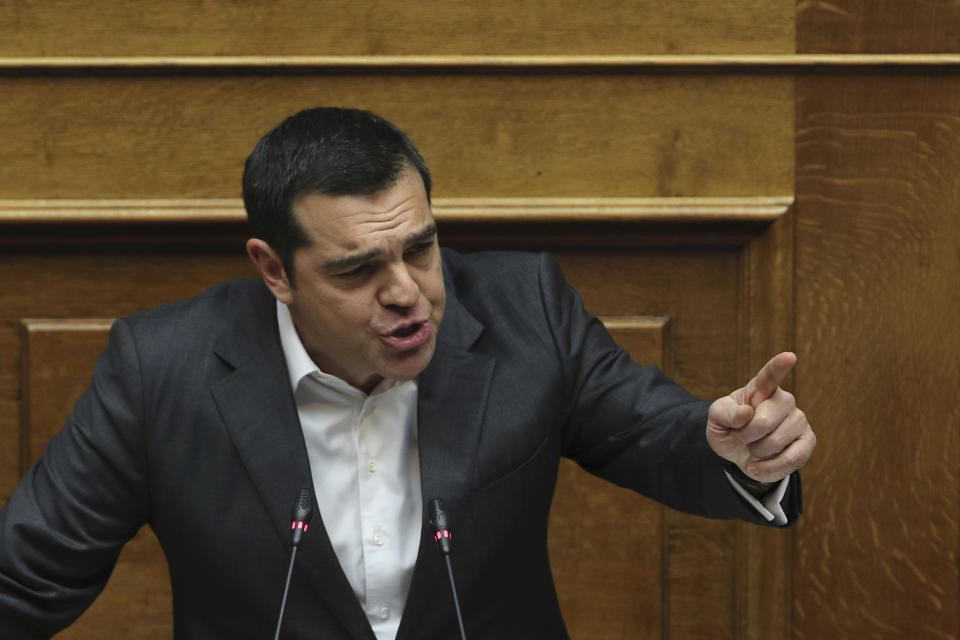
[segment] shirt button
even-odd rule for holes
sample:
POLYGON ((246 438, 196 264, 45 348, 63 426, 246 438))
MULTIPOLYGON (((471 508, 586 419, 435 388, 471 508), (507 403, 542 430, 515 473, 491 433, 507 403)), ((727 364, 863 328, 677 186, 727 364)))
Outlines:
POLYGON ((378 617, 382 620, 387 620, 390 616, 391 611, 389 607, 383 606, 378 609, 377 613, 378 617))
POLYGON ((376 460, 371 458, 368 462, 368 463, 367 467, 370 472, 375 472, 377 468, 377 464, 376 460))
POLYGON ((381 532, 376 532, 373 537, 373 542, 378 546, 383 546, 386 541, 386 535, 381 532))

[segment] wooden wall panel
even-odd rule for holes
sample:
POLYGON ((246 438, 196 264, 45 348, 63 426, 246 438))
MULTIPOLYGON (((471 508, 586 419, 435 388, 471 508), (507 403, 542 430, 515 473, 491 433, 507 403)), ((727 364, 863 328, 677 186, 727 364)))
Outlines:
POLYGON ((147 4, 108 0, 92 3, 75 0, 20 0, 0 4, 0 56, 270 55, 504 54, 771 52, 793 52, 793 3, 786 0, 730 0, 721 4, 707 0, 677 0, 673 2, 610 0, 588 3, 560 0, 546 3, 486 2, 375 0, 359 3, 346 0, 312 3, 293 0, 275 0, 271 2, 178 0, 147 4))
POLYGON ((721 639, 741 637, 736 618, 736 601, 743 595, 734 587, 737 583, 736 528, 731 522, 707 521, 677 512, 667 512, 670 567, 666 591, 670 608, 670 624, 664 638, 681 638, 693 640, 701 638, 721 639))
POLYGON ((565 251, 556 255, 569 279, 582 294, 586 307, 593 313, 604 316, 628 312, 670 317, 670 372, 694 395, 705 398, 727 394, 737 386, 739 340, 737 336, 740 311, 737 298, 740 284, 739 250, 730 248, 716 250, 694 249, 650 250, 642 254, 624 249, 601 249, 594 251, 565 251), (704 317, 699 313, 709 313, 709 321, 704 317))
MULTIPOLYGON (((290 111, 317 103, 372 107, 410 131, 436 171, 438 197, 781 196, 798 191, 798 208, 775 222, 623 227, 584 219, 563 225, 457 223, 442 234, 461 247, 553 248, 592 310, 606 314, 637 313, 671 316, 668 366, 696 394, 709 398, 743 382, 771 353, 794 346, 800 357, 794 387, 822 442, 805 476, 807 514, 793 531, 781 532, 645 510, 636 527, 661 530, 659 599, 645 599, 632 618, 601 621, 569 613, 579 637, 842 638, 960 638, 958 363, 958 247, 960 100, 956 58, 796 57, 796 53, 958 53, 960 9, 956 2, 853 0, 839 2, 765 0, 571 3, 339 3, 311 13, 292 0, 269 3, 181 0, 152 5, 30 0, 0 4, 0 57, 90 56, 71 71, 51 60, 22 71, 17 60, 0 60, 0 198, 236 198, 242 161, 258 136, 290 111), (239 59, 220 69, 190 59, 195 56, 367 56, 352 62, 239 59), (554 55, 543 68, 520 60, 454 63, 445 55, 554 55), (178 56, 167 69, 141 58, 97 70, 98 56, 178 56), (602 54, 656 54, 644 63, 595 63, 602 54), (434 56, 429 67, 389 58, 412 54, 434 56), (681 65, 658 54, 709 54, 681 65), (786 54, 764 62, 738 54, 786 54)), ((27 317, 97 317, 120 314, 194 292, 246 267, 238 246, 191 230, 161 248, 121 250, 130 228, 103 227, 100 249, 42 243, 63 233, 55 226, 29 230, 29 248, 17 249, 23 227, 0 228, 0 498, 0 505, 18 478, 22 381, 20 321, 27 317)), ((606 509, 617 502, 571 475, 573 502, 606 509)))
MULTIPOLYGON (((795 211, 792 206, 787 212, 747 246, 742 256, 742 271, 740 293, 741 325, 737 335, 742 339, 739 380, 748 381, 774 354, 793 349, 803 363, 807 354, 798 348, 795 337, 795 327, 797 314, 795 281, 796 263, 795 211)), ((737 546, 735 564, 741 569, 737 575, 734 619, 737 637, 755 639, 790 638, 793 634, 793 564, 794 532, 756 527, 743 523, 737 523, 737 546)), ((796 393, 792 373, 782 383, 783 388, 796 393)), ((807 400, 801 396, 798 401, 801 407, 807 407, 807 400)))
MULTIPOLYGON (((115 227, 109 228, 103 235, 115 236, 120 245, 100 242, 87 247, 72 245, 63 247, 54 242, 56 229, 46 228, 47 243, 36 245, 23 243, 30 236, 13 227, 0 228, 0 272, 3 276, 0 294, 0 407, 0 505, 5 504, 22 471, 20 427, 21 401, 25 383, 22 379, 22 321, 31 318, 92 318, 124 316, 145 308, 194 295, 229 277, 254 275, 254 271, 238 242, 232 252, 211 243, 203 250, 206 255, 190 254, 188 240, 181 236, 170 237, 164 250, 131 239, 115 227)), ((67 415, 63 415, 45 429, 58 429, 67 415)), ((76 233, 69 241, 78 243, 84 234, 76 233)), ((164 243, 163 236, 158 233, 154 241, 164 243)), ((91 370, 89 364, 84 376, 89 379, 91 370)))
POLYGON ((953 1, 909 1, 891 2, 884 0, 845 0, 841 3, 825 2, 814 0, 800 0, 797 5, 797 53, 960 53, 960 4, 953 1))
MULTIPOLYGON (((320 103, 373 108, 410 132, 434 169, 437 199, 461 197, 459 217, 440 222, 445 244, 467 248, 551 249, 595 313, 613 316, 648 314, 670 318, 670 331, 631 323, 617 329, 639 354, 652 354, 695 394, 709 398, 731 391, 771 353, 793 345, 793 214, 756 217, 677 215, 693 197, 790 196, 793 190, 794 79, 792 69, 741 66, 739 54, 791 54, 795 51, 794 3, 778 0, 572 3, 346 2, 322 3, 323 12, 291 0, 266 3, 220 0, 180 0, 145 6, 110 0, 94 5, 73 0, 30 0, 0 5, 0 199, 26 198, 25 211, 65 211, 49 199, 157 198, 168 224, 125 222, 98 225, 124 205, 111 204, 81 225, 0 225, 0 488, 0 505, 17 479, 8 445, 20 441, 16 416, 27 410, 26 431, 42 441, 38 422, 61 422, 29 408, 36 365, 20 370, 21 358, 39 357, 39 334, 28 349, 20 343, 22 318, 74 318, 111 317, 195 293, 226 277, 252 273, 240 249, 243 232, 232 218, 219 231, 209 213, 224 214, 224 202, 204 201, 201 214, 183 216, 185 198, 237 198, 243 160, 258 137, 290 112, 320 103), (623 218, 611 199, 597 205, 591 198, 664 196, 623 218), (695 57, 683 65, 660 65, 658 54, 729 54, 731 62, 718 65, 695 57), (579 202, 508 205, 489 198, 579 198, 579 202), (600 61, 595 56, 655 54, 645 63, 600 61), (538 216, 505 223, 509 211, 538 216), (431 56, 421 63, 397 58, 409 55, 431 56), (482 216, 484 201, 499 218, 482 216), (664 207, 651 218, 633 214, 664 207), (281 56, 334 56, 310 60, 281 56), (105 61, 100 56, 142 56, 105 61)), ((789 634, 790 535, 678 515, 564 465, 551 539, 564 608, 575 638, 784 638, 789 634), (622 517, 629 536, 646 544, 611 546, 589 560, 581 551, 596 551, 584 522, 622 517)), ((170 637, 149 586, 142 567, 161 567, 147 532, 128 548, 110 588, 126 596, 105 596, 65 638, 142 634, 144 638, 170 637), (139 627, 107 622, 115 614, 143 613, 153 611, 139 627)), ((44 333, 48 347, 54 334, 75 342, 77 331, 44 333)))
POLYGON ((623 72, 592 75, 501 73, 447 75, 420 73, 374 76, 362 73, 269 77, 244 76, 0 78, 0 128, 6 142, 0 150, 0 197, 98 198, 103 197, 238 197, 243 162, 258 138, 282 118, 299 109, 320 104, 343 104, 374 109, 406 129, 434 168, 437 196, 744 196, 789 194, 792 189, 792 80, 781 76, 755 78, 734 74, 669 77, 623 72))
POLYGON ((21 474, 40 456, 47 441, 60 427, 72 410, 74 404, 89 384, 93 361, 107 345, 107 336, 112 320, 81 319, 38 320, 24 319, 21 325, 22 380, 21 431, 21 474))
POLYGON ((960 482, 960 333, 955 329, 960 312, 960 182, 960 78, 955 74, 889 74, 843 75, 804 78, 798 83, 797 234, 798 347, 806 354, 797 375, 797 387, 819 432, 821 447, 809 471, 805 518, 798 528, 795 572, 796 638, 955 638, 960 636, 958 569, 960 482))

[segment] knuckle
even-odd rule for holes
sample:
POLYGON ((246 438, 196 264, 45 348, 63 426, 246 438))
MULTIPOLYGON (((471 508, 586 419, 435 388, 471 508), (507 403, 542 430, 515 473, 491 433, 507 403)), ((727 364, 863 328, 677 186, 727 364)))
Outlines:
POLYGON ((797 405, 795 396, 789 392, 784 391, 786 401, 791 408, 795 410, 797 409, 797 405))
POLYGON ((782 455, 782 461, 785 467, 791 470, 799 468, 800 464, 797 458, 796 454, 791 451, 785 451, 782 455))
POLYGON ((750 448, 751 454, 758 459, 767 459, 775 456, 783 450, 784 446, 781 440, 771 435, 753 444, 750 448))
POLYGON ((794 395, 790 392, 786 390, 781 387, 777 387, 777 392, 778 400, 787 404, 791 405, 796 406, 796 399, 794 395))
POLYGON ((804 465, 809 458, 809 452, 800 452, 792 450, 785 452, 785 461, 788 471, 792 472, 799 469, 804 466, 804 465))
POLYGON ((769 406, 762 405, 756 409, 753 419, 751 421, 750 426, 759 432, 766 434, 771 431, 773 424, 772 416, 769 406))
POLYGON ((793 441, 789 436, 777 431, 770 435, 769 437, 771 441, 771 447, 775 449, 774 453, 779 453, 785 450, 793 441))

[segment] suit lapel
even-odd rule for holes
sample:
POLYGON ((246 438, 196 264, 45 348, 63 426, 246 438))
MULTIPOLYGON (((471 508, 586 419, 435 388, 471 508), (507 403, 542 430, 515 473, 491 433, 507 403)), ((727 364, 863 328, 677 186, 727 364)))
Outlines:
MULTIPOLYGON (((419 379, 418 430, 423 505, 421 541, 411 586, 397 638, 416 638, 416 625, 429 604, 449 591, 440 556, 429 529, 427 509, 432 498, 441 497, 455 527, 466 514, 482 422, 495 363, 494 358, 468 351, 483 331, 482 325, 462 306, 448 288, 447 306, 434 357, 419 379)), ((313 486, 309 462, 278 336, 273 298, 268 293, 249 305, 258 312, 244 321, 222 337, 216 347, 217 353, 236 370, 213 386, 212 393, 223 420, 283 543, 288 541, 290 510, 300 486, 313 486)), ((353 637, 373 639, 371 627, 341 568, 320 518, 314 518, 309 536, 298 556, 297 568, 353 637)))
MULTIPOLYGON (((309 461, 278 337, 272 296, 267 302, 271 315, 260 318, 260 328, 237 329, 223 336, 216 348, 217 354, 237 369, 212 387, 212 393, 226 427, 275 527, 282 545, 289 542, 291 509, 300 487, 313 487, 309 461)), ((373 638, 369 623, 341 568, 323 525, 314 500, 314 514, 311 529, 298 555, 297 572, 306 577, 336 617, 354 637, 373 638)))
POLYGON ((449 589, 439 551, 434 544, 427 516, 430 500, 440 497, 451 520, 451 528, 455 536, 457 523, 465 518, 474 472, 477 448, 495 362, 492 357, 468 351, 484 329, 454 297, 448 297, 447 308, 434 356, 426 370, 420 376, 418 406, 418 435, 423 503, 424 509, 420 547, 409 594, 397 638, 416 638, 416 624, 430 603, 447 602, 449 589))

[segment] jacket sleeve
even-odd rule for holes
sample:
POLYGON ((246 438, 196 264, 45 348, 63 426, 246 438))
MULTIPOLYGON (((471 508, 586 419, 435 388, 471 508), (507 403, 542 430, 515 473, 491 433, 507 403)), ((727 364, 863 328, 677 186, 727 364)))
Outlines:
MULTIPOLYGON (((769 524, 736 493, 723 472, 723 460, 709 448, 705 435, 709 402, 696 399, 675 382, 664 376, 656 365, 642 366, 633 362, 622 348, 618 347, 600 321, 585 310, 579 295, 566 283, 555 260, 542 253, 539 278, 544 311, 563 369, 568 418, 564 432, 564 455, 578 462, 585 470, 684 512, 715 518, 735 517, 759 524, 769 524)), ((790 479, 788 494, 782 502, 789 524, 796 520, 800 508, 799 477, 790 479)))
POLYGON ((104 588, 124 543, 134 536, 147 517, 149 498, 144 483, 145 459, 141 427, 142 399, 138 358, 130 332, 122 319, 111 328, 110 344, 95 366, 93 382, 78 402, 63 429, 51 438, 42 456, 26 473, 0 515, 0 636, 6 640, 50 637, 78 617, 104 588))

